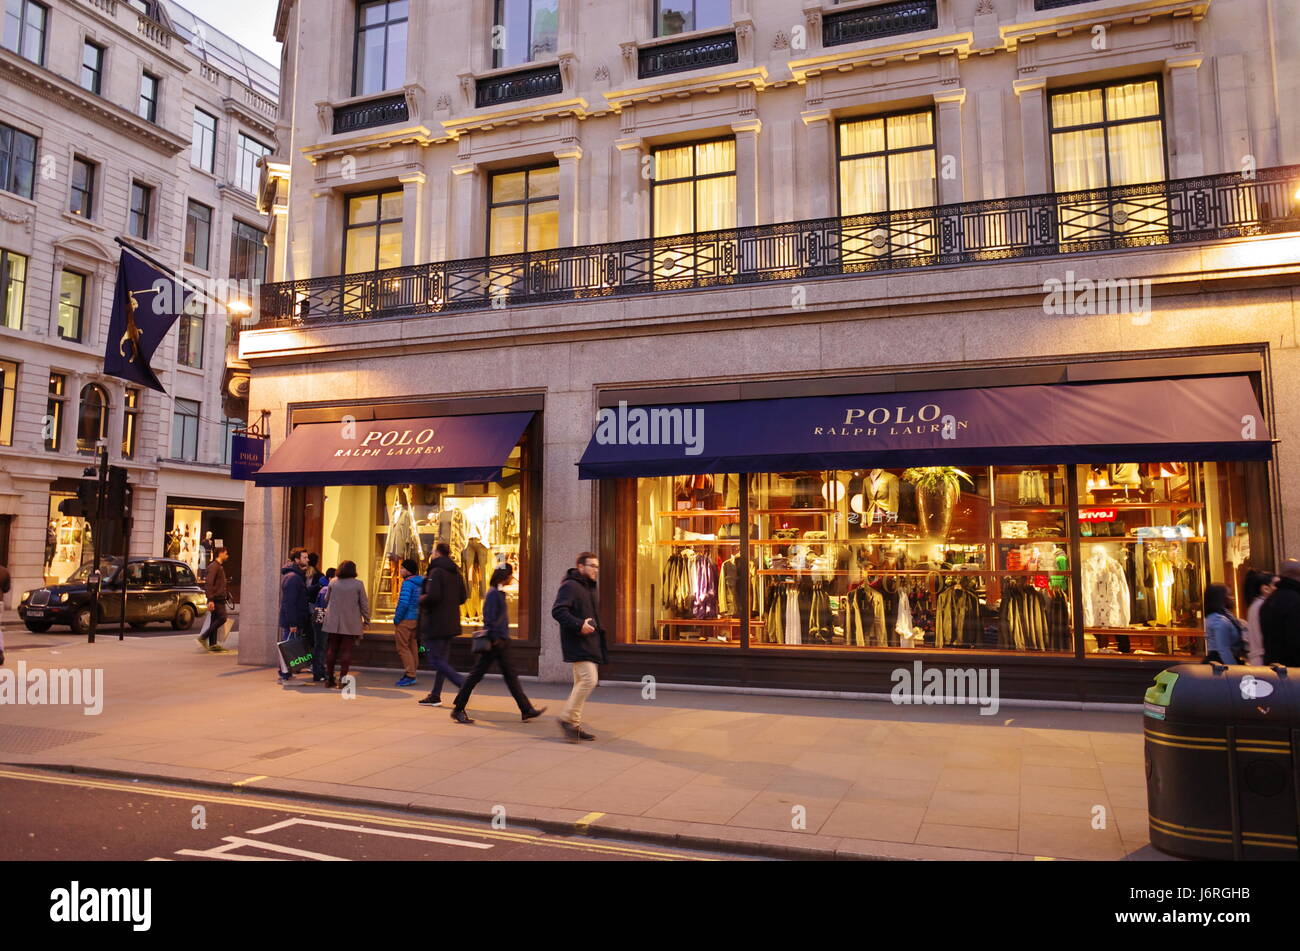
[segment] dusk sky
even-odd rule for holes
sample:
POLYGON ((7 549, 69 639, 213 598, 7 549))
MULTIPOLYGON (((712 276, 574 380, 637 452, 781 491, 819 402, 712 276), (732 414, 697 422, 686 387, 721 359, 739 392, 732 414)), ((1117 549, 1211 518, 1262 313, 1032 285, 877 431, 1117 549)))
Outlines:
POLYGON ((181 5, 227 34, 246 47, 278 67, 280 60, 280 44, 275 41, 273 30, 276 5, 275 0, 178 0, 181 5))

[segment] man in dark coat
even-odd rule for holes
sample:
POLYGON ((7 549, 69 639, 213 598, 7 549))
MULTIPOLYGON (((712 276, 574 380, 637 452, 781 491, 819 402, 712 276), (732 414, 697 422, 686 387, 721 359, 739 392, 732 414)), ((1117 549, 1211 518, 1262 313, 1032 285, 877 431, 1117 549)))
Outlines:
POLYGON ((576 559, 576 567, 569 570, 560 586, 552 610, 552 616, 560 625, 563 660, 572 664, 574 686, 559 719, 564 736, 570 741, 594 740, 595 736, 581 728, 584 703, 598 684, 598 665, 608 663, 605 633, 600 623, 596 587, 599 570, 599 559, 592 552, 584 552, 576 559))
POLYGON ((228 583, 224 567, 224 563, 230 555, 225 547, 214 547, 212 557, 206 570, 204 584, 207 601, 208 619, 197 639, 200 645, 212 652, 228 652, 219 642, 218 636, 227 619, 227 603, 229 596, 228 583))
MULTIPOLYGON (((300 635, 311 641, 313 634, 313 628, 307 596, 306 573, 308 551, 300 547, 292 550, 287 564, 281 568, 279 618, 280 640, 300 635)), ((279 677, 281 683, 288 684, 296 683, 281 657, 279 677)))
POLYGON ((429 706, 441 706, 441 691, 444 679, 449 680, 459 689, 464 683, 464 679, 448 661, 451 639, 461 634, 460 608, 467 599, 467 589, 459 568, 450 556, 450 545, 439 542, 435 548, 435 556, 429 564, 419 606, 418 631, 430 664, 437 671, 432 691, 418 703, 429 706))
POLYGON ((1262 604, 1259 614, 1264 647, 1264 664, 1278 663, 1288 667, 1300 667, 1300 561, 1288 558, 1279 569, 1279 579, 1275 589, 1262 604))

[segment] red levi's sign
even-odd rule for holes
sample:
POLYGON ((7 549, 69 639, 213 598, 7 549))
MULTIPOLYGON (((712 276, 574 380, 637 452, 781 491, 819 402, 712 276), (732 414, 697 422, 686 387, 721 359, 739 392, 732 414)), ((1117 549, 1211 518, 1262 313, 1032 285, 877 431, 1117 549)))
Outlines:
POLYGON ((1080 522, 1112 522, 1116 520, 1117 512, 1115 509, 1093 509, 1089 510, 1081 510, 1078 517, 1080 522))

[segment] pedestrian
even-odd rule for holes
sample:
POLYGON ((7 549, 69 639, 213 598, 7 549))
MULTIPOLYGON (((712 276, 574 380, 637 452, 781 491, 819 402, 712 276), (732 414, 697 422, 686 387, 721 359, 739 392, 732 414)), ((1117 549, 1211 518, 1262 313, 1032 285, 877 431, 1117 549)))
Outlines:
POLYGON ((583 705, 598 684, 598 665, 608 663, 605 633, 600 623, 596 588, 599 569, 598 557, 590 552, 583 552, 576 558, 576 567, 569 569, 559 588, 551 613, 560 626, 563 659, 572 665, 574 686, 559 719, 563 733, 569 741, 594 740, 595 736, 582 728, 583 705))
MULTIPOLYGON (((305 574, 308 551, 304 548, 298 547, 291 550, 288 562, 281 568, 279 624, 281 641, 300 635, 311 643, 313 636, 312 619, 308 601, 305 574)), ((281 656, 279 660, 279 679, 282 684, 295 684, 292 674, 281 656)))
POLYGON ((1260 619, 1264 648, 1263 664, 1280 664, 1287 667, 1300 667, 1300 561, 1288 557, 1278 571, 1278 578, 1275 589, 1260 608, 1260 619))
POLYGON ((418 632, 419 602, 425 578, 419 574, 419 564, 413 559, 402 560, 399 570, 402 581, 397 605, 394 613, 395 643, 399 658, 403 665, 403 676, 395 682, 397 687, 406 687, 416 684, 419 659, 418 632))
POLYGON ((1278 579, 1271 571, 1261 571, 1253 570, 1247 573, 1243 586, 1243 598, 1247 604, 1246 628, 1245 639, 1247 651, 1247 664, 1254 666, 1263 665, 1264 651, 1263 635, 1260 623, 1260 612, 1268 597, 1274 592, 1278 579))
POLYGON ((309 606, 310 626, 311 633, 308 639, 312 652, 312 668, 313 682, 325 683, 325 656, 327 649, 327 638, 322 626, 323 610, 318 610, 316 606, 325 604, 321 599, 325 596, 326 580, 319 568, 319 555, 315 552, 309 552, 307 558, 307 567, 305 571, 306 594, 309 606))
POLYGON ((467 590, 459 568, 450 556, 450 546, 440 541, 435 548, 435 555, 428 567, 419 604, 419 635, 426 648, 426 657, 437 672, 432 691, 418 703, 434 707, 441 706, 441 691, 444 679, 449 680, 459 689, 465 681, 448 661, 451 639, 461 633, 460 608, 467 600, 467 590))
POLYGON ((508 563, 495 569, 490 579, 488 592, 483 605, 484 630, 491 644, 490 649, 477 655, 476 664, 466 679, 455 699, 451 719, 463 724, 471 724, 475 722, 465 714, 465 708, 473 691, 493 663, 497 664, 508 688, 520 711, 524 723, 543 715, 546 707, 535 708, 524 692, 508 657, 509 633, 509 621, 507 604, 501 586, 508 583, 512 576, 512 569, 508 563))
POLYGON ((4 663, 3 613, 6 608, 7 596, 11 589, 11 575, 6 566, 0 564, 0 666, 4 663))
POLYGON ((1215 583, 1206 586, 1204 607, 1205 613, 1206 661, 1216 661, 1229 665, 1240 664, 1245 648, 1242 638, 1242 623, 1232 614, 1233 598, 1225 585, 1215 583))
POLYGON ((358 579, 355 562, 348 560, 340 564, 335 578, 330 585, 327 609, 323 628, 328 636, 326 663, 328 675, 327 687, 332 688, 339 687, 348 676, 353 646, 363 637, 365 626, 370 620, 370 607, 363 582, 358 579), (337 681, 334 675, 336 660, 340 666, 340 674, 337 681))
POLYGON ((223 547, 213 547, 211 560, 205 572, 205 591, 207 598, 207 616, 204 627, 198 638, 199 644, 215 654, 229 652, 219 643, 218 635, 228 616, 227 603, 229 596, 228 583, 223 563, 230 557, 228 551, 223 547))

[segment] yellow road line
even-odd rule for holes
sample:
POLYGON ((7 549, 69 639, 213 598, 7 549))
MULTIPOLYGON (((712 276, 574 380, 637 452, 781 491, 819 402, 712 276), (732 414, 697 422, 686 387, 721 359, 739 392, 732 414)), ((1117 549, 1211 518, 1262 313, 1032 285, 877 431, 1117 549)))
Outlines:
POLYGON ((591 812, 579 819, 574 825, 575 831, 581 834, 587 834, 592 823, 606 815, 602 812, 591 812))
POLYGON ((242 780, 236 781, 231 784, 234 786, 243 786, 247 784, 255 782, 259 780, 269 778, 264 774, 262 775, 253 776, 242 780))
MULTIPOLYGON (((434 831, 452 832, 530 845, 573 850, 635 855, 657 860, 720 861, 716 859, 619 846, 596 842, 573 844, 547 840, 541 835, 527 833, 477 829, 469 826, 426 820, 390 818, 338 808, 329 808, 292 803, 273 804, 251 801, 242 796, 234 797, 210 793, 169 790, 154 786, 89 778, 72 779, 9 769, 0 769, 0 777, 69 786, 146 794, 164 798, 203 802, 358 821, 434 831)), ((268 791, 265 795, 274 795, 274 791, 268 791)))

